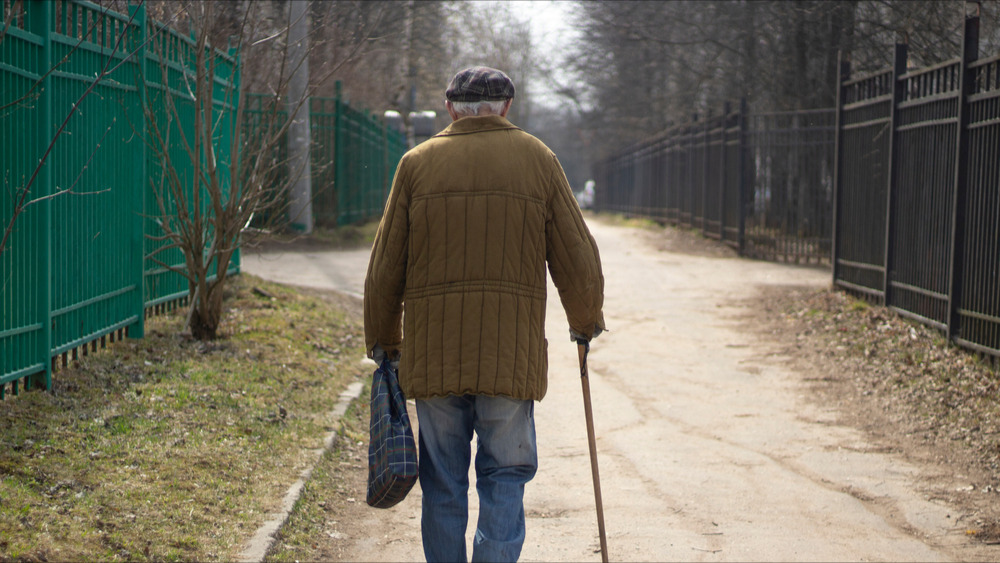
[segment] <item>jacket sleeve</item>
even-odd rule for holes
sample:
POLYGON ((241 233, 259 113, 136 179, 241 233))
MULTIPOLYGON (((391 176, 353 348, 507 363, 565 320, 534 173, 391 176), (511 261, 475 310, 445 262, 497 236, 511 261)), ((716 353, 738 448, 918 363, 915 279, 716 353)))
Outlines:
POLYGON ((554 170, 549 180, 550 187, 546 228, 546 257, 549 270, 558 293, 572 331, 593 339, 597 326, 602 330, 606 329, 603 315, 604 281, 598 247, 587 226, 561 166, 553 154, 554 170))
POLYGON ((403 300, 407 261, 409 222, 408 216, 409 200, 409 189, 407 183, 407 160, 404 156, 397 168, 384 213, 377 231, 366 275, 364 294, 364 319, 367 356, 372 357, 372 351, 377 343, 390 357, 398 357, 402 339, 403 300))

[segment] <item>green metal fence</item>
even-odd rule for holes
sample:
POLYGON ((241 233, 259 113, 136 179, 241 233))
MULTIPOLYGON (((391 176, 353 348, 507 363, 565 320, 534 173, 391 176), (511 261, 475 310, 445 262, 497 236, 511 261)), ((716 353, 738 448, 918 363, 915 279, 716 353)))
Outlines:
POLYGON ((314 167, 334 163, 328 175, 313 178, 313 188, 317 198, 314 212, 318 224, 333 224, 342 225, 381 216, 396 167, 406 148, 405 137, 389 128, 380 120, 367 111, 353 108, 343 99, 337 82, 335 98, 312 98, 311 113, 314 167))
MULTIPOLYGON (((311 148, 310 147, 314 219, 318 225, 333 226, 349 224, 381 216, 397 164, 407 148, 405 136, 389 127, 380 119, 367 111, 354 108, 342 97, 338 81, 335 97, 314 97, 310 100, 311 148)), ((288 113, 274 108, 274 96, 258 94, 247 94, 243 135, 254 135, 260 127, 280 127, 288 113), (279 115, 277 120, 268 119, 272 111, 279 115)), ((287 157, 287 148, 283 144, 272 159, 283 163, 287 157)), ((279 185, 288 177, 279 179, 279 185)))
MULTIPOLYGON (((160 171, 144 141, 143 97, 173 93, 182 105, 187 95, 174 83, 169 90, 160 85, 161 64, 168 66, 170 80, 180 80, 183 73, 190 71, 192 40, 148 22, 142 5, 125 14, 116 13, 91 3, 74 0, 29 1, 22 3, 0 0, 0 19, 12 19, 0 42, 0 169, 3 190, 0 196, 0 229, 13 225, 0 261, 0 400, 9 390, 16 394, 23 386, 51 388, 51 374, 57 358, 84 353, 124 334, 141 338, 146 311, 187 296, 187 280, 147 259, 157 243, 147 235, 159 235, 150 179, 160 171), (24 189, 29 189, 22 212, 11 223, 24 189), (154 51, 153 33, 169 48, 154 51)), ((237 64, 232 56, 222 56, 217 80, 220 90, 238 90, 237 64)), ((184 264, 178 251, 157 256, 169 264, 184 264)), ((223 98, 218 101, 221 112, 232 111, 223 98)), ((220 141, 219 152, 227 150, 228 143, 220 141)), ((238 271, 238 254, 231 267, 238 271)))

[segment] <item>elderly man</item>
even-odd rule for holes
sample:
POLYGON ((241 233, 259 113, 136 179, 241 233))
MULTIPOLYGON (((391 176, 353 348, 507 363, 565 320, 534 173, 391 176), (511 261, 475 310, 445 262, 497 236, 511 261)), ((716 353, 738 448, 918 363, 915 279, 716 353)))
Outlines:
POLYGON ((399 164, 375 242, 366 277, 364 306, 366 342, 370 357, 399 359, 399 380, 406 397, 415 399, 419 426, 419 480, 423 494, 421 526, 427 561, 466 561, 468 475, 473 431, 478 437, 475 465, 480 507, 472 561, 517 561, 525 538, 524 487, 537 471, 533 402, 544 397, 547 385, 547 343, 544 332, 547 264, 565 310, 572 339, 592 339, 603 331, 603 278, 597 245, 589 232, 557 157, 541 142, 506 120, 516 90, 506 73, 482 66, 459 71, 446 90, 446 107, 453 121, 445 130, 408 152, 399 164))

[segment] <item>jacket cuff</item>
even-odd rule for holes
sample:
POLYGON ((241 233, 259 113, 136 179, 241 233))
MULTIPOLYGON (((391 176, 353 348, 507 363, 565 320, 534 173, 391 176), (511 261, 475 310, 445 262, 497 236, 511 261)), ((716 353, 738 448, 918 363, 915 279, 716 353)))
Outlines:
POLYGON ((583 340, 590 341, 598 337, 604 330, 599 324, 595 324, 593 334, 589 337, 582 334, 570 328, 570 337, 571 341, 583 340))
POLYGON ((387 353, 390 361, 398 362, 401 356, 401 351, 397 348, 384 349, 380 344, 376 343, 367 353, 367 357, 374 360, 377 363, 381 363, 382 358, 386 357, 387 353))

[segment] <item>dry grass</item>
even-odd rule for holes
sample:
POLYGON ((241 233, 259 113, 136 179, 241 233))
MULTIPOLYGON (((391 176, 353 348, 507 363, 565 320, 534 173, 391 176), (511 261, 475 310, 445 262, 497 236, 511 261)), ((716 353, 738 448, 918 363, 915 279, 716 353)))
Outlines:
POLYGON ((1000 375, 994 361, 949 343, 942 333, 902 317, 884 307, 874 306, 833 289, 807 289, 767 288, 753 301, 754 312, 746 318, 771 341, 779 343, 802 369, 819 374, 815 387, 827 401, 838 405, 843 422, 866 431, 869 437, 892 451, 930 467, 939 467, 938 475, 964 475, 970 486, 956 490, 929 480, 925 485, 927 496, 959 506, 968 534, 988 543, 1000 543, 1000 508, 995 499, 1000 486, 1000 375))
POLYGON ((221 339, 207 344, 180 338, 183 310, 147 321, 147 338, 116 343, 105 351, 82 358, 54 376, 54 392, 30 392, 0 403, 0 561, 89 560, 233 560, 270 511, 276 510, 284 493, 308 462, 305 450, 318 447, 333 424, 328 413, 346 384, 365 375, 361 323, 355 305, 314 292, 301 292, 244 275, 231 281, 221 339))

